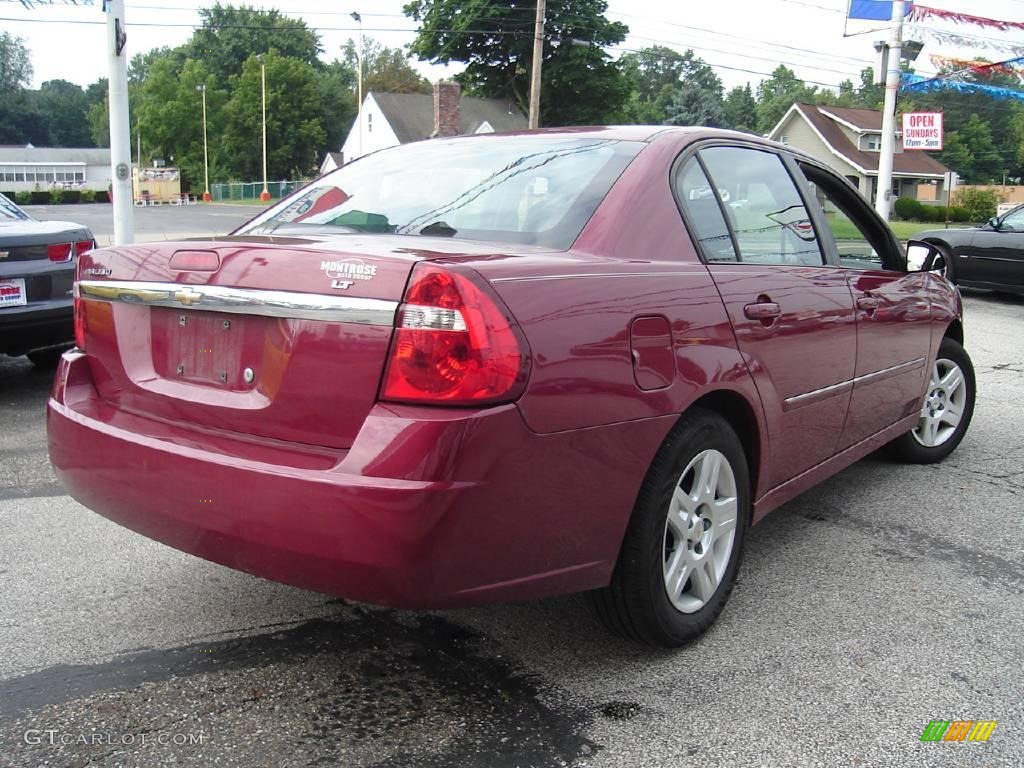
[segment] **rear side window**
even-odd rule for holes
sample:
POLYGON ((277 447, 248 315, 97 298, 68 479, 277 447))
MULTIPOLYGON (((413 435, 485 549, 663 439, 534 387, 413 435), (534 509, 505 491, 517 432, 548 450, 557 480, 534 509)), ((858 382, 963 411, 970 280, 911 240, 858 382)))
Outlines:
POLYGON ((713 147, 699 152, 714 189, 730 214, 742 262, 788 266, 823 266, 824 258, 812 221, 794 182, 780 157, 774 153, 741 147, 713 147))
POLYGON ((738 260, 735 248, 717 196, 699 163, 695 157, 691 157, 678 171, 675 180, 676 195, 685 212, 694 238, 706 262, 734 262, 738 260))
POLYGON ((642 148, 643 143, 601 139, 553 137, 540 135, 494 139, 435 139, 384 150, 337 169, 281 202, 236 234, 377 234, 455 237, 476 240, 529 244, 561 249, 570 247, 623 170, 642 148))

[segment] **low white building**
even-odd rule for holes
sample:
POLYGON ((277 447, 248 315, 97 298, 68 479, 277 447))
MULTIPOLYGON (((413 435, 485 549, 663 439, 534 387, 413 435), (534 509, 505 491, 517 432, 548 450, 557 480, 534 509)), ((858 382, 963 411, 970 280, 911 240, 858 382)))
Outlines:
POLYGON ((35 147, 30 144, 23 146, 0 146, 0 190, 14 192, 58 189, 89 189, 99 191, 107 191, 111 182, 110 153, 109 148, 67 148, 35 147))
POLYGON ((343 145, 340 159, 332 152, 325 158, 321 168, 350 161, 369 153, 393 146, 435 137, 520 130, 527 129, 527 120, 514 103, 503 99, 485 99, 461 96, 460 86, 455 83, 440 82, 434 85, 433 94, 374 92, 367 93, 357 118, 343 145))

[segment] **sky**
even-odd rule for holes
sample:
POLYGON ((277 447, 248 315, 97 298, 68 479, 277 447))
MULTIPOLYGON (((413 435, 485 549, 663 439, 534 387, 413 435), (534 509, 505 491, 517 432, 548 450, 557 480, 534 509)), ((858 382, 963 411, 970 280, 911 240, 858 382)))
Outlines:
MULTIPOLYGON (((754 86, 782 62, 806 81, 833 87, 848 77, 857 83, 860 70, 875 63, 874 41, 887 37, 879 22, 846 21, 846 0, 609 0, 609 18, 629 25, 631 33, 619 48, 607 51, 613 56, 657 43, 680 51, 692 49, 712 66, 728 88, 749 82, 754 86)), ((100 0, 90 7, 67 5, 58 0, 51 6, 25 9, 19 0, 0 0, 0 28, 24 38, 32 54, 35 87, 45 80, 61 78, 84 86, 107 74, 104 19, 100 0)), ((335 59, 345 41, 358 35, 358 26, 349 13, 360 12, 364 34, 392 47, 408 45, 415 37, 415 23, 402 14, 403 0, 245 0, 245 4, 281 10, 286 15, 301 18, 320 33, 326 59, 335 59)), ((214 5, 211 0, 126 0, 127 48, 128 56, 163 45, 174 46, 185 42, 198 22, 198 9, 214 5)), ((1000 52, 987 47, 993 39, 1024 47, 1024 32, 999 33, 972 26, 928 23, 931 28, 972 35, 979 48, 965 50, 930 38, 916 67, 924 75, 935 71, 928 54, 973 58, 980 55, 998 61, 1000 52)), ((931 7, 1012 21, 1024 21, 1024 0, 926 0, 931 7)), ((456 73, 460 67, 443 68, 416 61, 413 65, 432 81, 456 73)))

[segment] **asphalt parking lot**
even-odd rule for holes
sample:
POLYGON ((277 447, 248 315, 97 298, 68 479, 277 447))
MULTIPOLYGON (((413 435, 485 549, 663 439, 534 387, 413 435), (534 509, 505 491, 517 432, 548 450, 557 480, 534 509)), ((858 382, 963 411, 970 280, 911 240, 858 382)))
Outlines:
MULTIPOLYGON (((134 227, 137 241, 163 240, 228 233, 263 210, 259 205, 225 204, 218 203, 187 206, 173 206, 169 205, 133 207, 134 227)), ((25 210, 36 219, 73 221, 87 226, 91 229, 100 245, 111 245, 113 233, 113 209, 111 204, 80 204, 74 205, 23 206, 25 210)))
POLYGON ((699 641, 677 652, 656 652, 608 637, 577 597, 469 610, 416 614, 367 607, 266 582, 176 552, 109 523, 64 496, 47 462, 43 414, 51 376, 21 359, 0 359, 0 719, 0 766, 449 766, 495 768, 518 766, 1024 766, 1024 407, 1024 300, 975 292, 965 297, 967 346, 977 367, 979 394, 973 426, 958 451, 941 466, 902 466, 871 456, 771 515, 749 535, 741 579, 717 625, 699 641), (998 720, 988 743, 921 743, 918 738, 931 719, 998 720))

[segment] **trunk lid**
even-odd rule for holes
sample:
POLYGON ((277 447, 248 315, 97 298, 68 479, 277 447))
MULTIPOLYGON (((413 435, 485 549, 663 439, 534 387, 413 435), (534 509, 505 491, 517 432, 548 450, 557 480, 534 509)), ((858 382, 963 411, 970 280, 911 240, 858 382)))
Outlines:
POLYGON ((138 414, 252 436, 341 449, 349 448, 376 399, 391 340, 394 314, 414 265, 420 260, 474 258, 494 254, 494 245, 433 238, 349 235, 330 239, 241 236, 171 243, 152 243, 100 249, 80 257, 78 289, 85 326, 85 345, 99 395, 118 408, 138 414))

